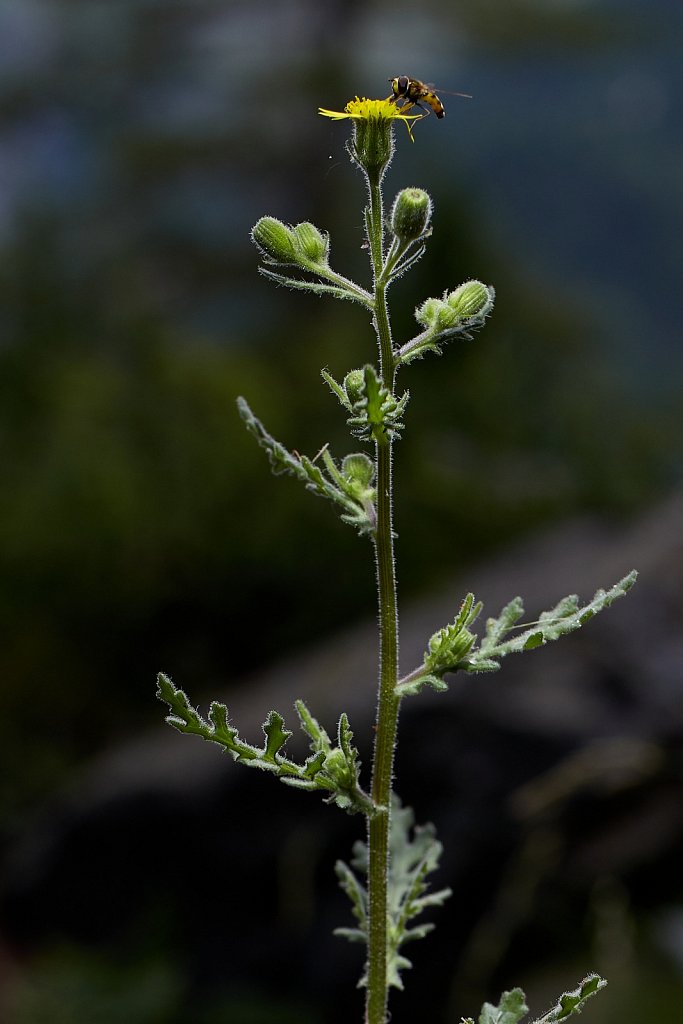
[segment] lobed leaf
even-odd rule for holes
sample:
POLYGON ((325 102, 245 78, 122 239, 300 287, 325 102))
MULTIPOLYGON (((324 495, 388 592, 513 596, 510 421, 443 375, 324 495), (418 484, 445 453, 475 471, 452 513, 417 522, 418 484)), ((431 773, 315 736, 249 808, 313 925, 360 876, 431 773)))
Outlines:
POLYGON ((570 992, 566 992, 561 996, 556 1005, 552 1008, 542 1017, 537 1019, 533 1024, 559 1024, 580 1013, 583 1009, 586 1001, 607 985, 606 980, 593 972, 585 978, 576 989, 570 992))
MULTIPOLYGON (((535 1020, 533 1024, 561 1024, 572 1016, 581 1012, 587 1000, 606 986, 607 982, 597 974, 593 973, 585 978, 575 990, 563 994, 555 1005, 543 1016, 535 1020)), ((519 987, 503 993, 497 1007, 489 1003, 484 1003, 477 1024, 517 1024, 529 1012, 524 993, 519 987)), ((461 1024, 474 1024, 474 1020, 470 1017, 462 1019, 461 1024)))
POLYGON ((383 442, 391 435, 399 436, 404 425, 401 419, 407 405, 410 393, 406 392, 398 399, 382 384, 373 366, 367 364, 363 370, 363 383, 360 396, 353 404, 353 416, 347 421, 354 435, 370 441, 383 442))
POLYGON ((321 369, 321 375, 333 393, 338 399, 341 405, 350 413, 352 412, 352 406, 346 393, 342 387, 331 375, 326 369, 321 369))
POLYGON ((484 1003, 479 1019, 479 1024, 517 1024, 529 1012, 525 1000, 525 994, 519 987, 509 991, 503 992, 499 1004, 495 1007, 489 1003, 484 1003))
POLYGON ((341 715, 338 726, 338 746, 333 747, 327 734, 310 713, 302 701, 297 701, 296 706, 302 728, 312 740, 312 752, 301 765, 284 756, 284 749, 292 734, 285 726, 282 716, 277 711, 270 711, 262 727, 266 743, 260 748, 245 742, 230 722, 226 706, 215 701, 210 706, 207 723, 189 702, 185 693, 174 685, 169 677, 161 673, 158 677, 157 697, 170 706, 171 712, 166 721, 181 732, 197 735, 222 747, 239 763, 269 771, 289 786, 307 790, 323 790, 327 802, 333 802, 350 813, 374 814, 377 810, 371 799, 362 789, 360 783, 360 761, 357 750, 352 743, 353 737, 346 714, 341 715))
POLYGON ((534 649, 578 629, 601 611, 626 594, 636 582, 638 572, 632 571, 607 591, 600 588, 586 605, 580 607, 577 595, 570 595, 562 599, 551 609, 542 613, 537 623, 508 639, 504 639, 516 625, 524 610, 521 598, 517 597, 504 607, 498 618, 488 620, 485 634, 478 648, 471 652, 458 667, 470 672, 484 671, 499 667, 500 660, 508 654, 534 649))
POLYGON ((395 688, 395 692, 397 696, 417 695, 426 685, 438 692, 448 691, 448 684, 438 676, 427 672, 418 671, 405 678, 403 681, 399 682, 395 688))
POLYGON ((303 700, 298 699, 295 703, 295 707, 299 716, 300 722, 302 729, 313 741, 312 748, 316 751, 323 751, 327 754, 331 748, 329 736, 325 730, 311 714, 303 700))
POLYGON ((448 689, 442 675, 460 670, 472 673, 499 670, 501 658, 509 654, 535 649, 578 629, 601 611, 626 594, 636 582, 638 573, 634 570, 608 590, 598 589, 590 602, 580 607, 577 595, 569 595, 558 602, 553 608, 542 613, 537 622, 511 636, 524 613, 524 606, 520 597, 516 597, 503 608, 497 618, 489 618, 486 623, 485 632, 479 644, 475 646, 477 638, 469 629, 483 608, 480 602, 475 603, 472 593, 467 595, 454 622, 433 634, 429 641, 422 665, 398 682, 394 692, 400 696, 416 694, 426 685, 438 691, 448 689))
MULTIPOLYGON (((387 985, 402 989, 401 971, 413 965, 399 950, 407 942, 422 938, 432 930, 433 924, 423 923, 409 927, 409 923, 429 907, 440 905, 452 894, 450 888, 428 893, 427 876, 438 867, 442 847, 436 838, 433 825, 415 826, 412 809, 402 807, 395 794, 392 800, 388 886, 388 919, 387 985)), ((351 900, 353 913, 360 926, 356 929, 337 928, 334 933, 356 941, 367 941, 367 918, 368 896, 366 887, 348 865, 339 860, 336 870, 342 887, 351 900)), ((360 873, 367 876, 368 866, 368 844, 358 841, 353 848, 352 866, 360 873)), ((365 973, 358 984, 363 985, 367 982, 365 973)))
POLYGON ((331 501, 341 508, 340 518, 358 529, 361 534, 373 534, 376 523, 374 503, 375 490, 369 486, 360 491, 356 481, 348 479, 339 471, 325 446, 322 453, 326 473, 310 458, 293 454, 269 434, 261 422, 253 413, 245 399, 240 396, 237 400, 239 413, 247 428, 266 452, 273 472, 277 475, 285 473, 293 476, 305 484, 306 488, 314 493, 331 501))

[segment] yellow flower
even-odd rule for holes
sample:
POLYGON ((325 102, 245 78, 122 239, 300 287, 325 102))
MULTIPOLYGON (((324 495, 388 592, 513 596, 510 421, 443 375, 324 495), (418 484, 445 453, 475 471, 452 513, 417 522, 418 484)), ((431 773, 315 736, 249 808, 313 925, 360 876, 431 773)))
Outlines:
POLYGON ((405 124, 411 139, 413 142, 412 126, 410 122, 422 118, 424 114, 410 115, 402 112, 402 108, 390 99, 381 100, 355 97, 347 103, 342 112, 319 108, 319 114, 335 120, 350 119, 354 121, 387 122, 397 119, 401 120, 405 124))

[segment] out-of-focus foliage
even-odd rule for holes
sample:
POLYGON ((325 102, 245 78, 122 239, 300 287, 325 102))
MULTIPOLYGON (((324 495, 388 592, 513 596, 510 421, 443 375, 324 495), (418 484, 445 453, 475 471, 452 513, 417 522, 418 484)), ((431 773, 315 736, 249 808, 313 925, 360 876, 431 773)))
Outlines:
POLYGON ((70 1024, 77 1021, 92 1024, 119 1024, 124 1019, 130 1024, 172 1024, 182 1018, 182 1006, 187 1003, 192 1024, 223 1024, 227 1021, 238 1021, 242 1024, 313 1024, 314 1018, 304 1005, 286 1004, 275 996, 249 994, 238 992, 207 999, 198 1007, 184 987, 182 978, 167 961, 163 962, 142 955, 131 963, 118 963, 105 955, 65 947, 54 950, 38 959, 30 976, 16 986, 9 1004, 5 1003, 3 1009, 13 1024, 70 1024))

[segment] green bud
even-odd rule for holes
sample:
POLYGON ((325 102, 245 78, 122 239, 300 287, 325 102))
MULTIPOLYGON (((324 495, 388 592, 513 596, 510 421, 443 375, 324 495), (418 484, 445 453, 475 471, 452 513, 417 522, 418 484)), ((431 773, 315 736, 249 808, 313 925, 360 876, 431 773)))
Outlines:
POLYGON ((462 324, 466 327, 474 320, 482 322, 484 318, 492 309, 494 297, 494 289, 474 280, 464 283, 451 293, 445 294, 443 299, 429 298, 414 312, 418 322, 429 330, 444 331, 455 328, 462 324))
POLYGON ((352 777, 345 754, 339 747, 334 747, 326 757, 323 766, 323 770, 339 785, 346 788, 352 783, 352 777))
POLYGON ((402 243, 407 244, 421 237, 428 228, 432 212, 432 202, 430 196, 424 190, 416 188, 406 188, 397 195, 392 208, 390 223, 392 232, 402 243))
POLYGON ((464 283, 446 297, 447 304, 457 314, 458 318, 467 319, 475 317, 485 317, 490 311, 493 305, 493 290, 477 280, 471 280, 464 283))
POLYGON ((365 389, 365 377, 363 369, 353 369, 345 377, 343 383, 343 388, 349 402, 352 406, 364 395, 365 389))
POLYGON ((345 457, 342 462, 342 472, 345 478, 351 483, 362 489, 366 489, 371 485, 375 471, 374 462, 364 453, 353 453, 345 457))
POLYGON ((321 232, 312 223, 302 222, 294 227, 292 232, 294 245, 298 254, 306 261, 318 264, 327 264, 329 245, 329 236, 321 232))
POLYGON ((437 673, 452 670, 464 659, 471 649, 478 637, 465 627, 449 626, 440 630, 431 637, 429 643, 429 651, 425 659, 425 665, 429 671, 437 673))
POLYGON ((345 481, 344 490, 352 497, 363 505, 368 502, 373 503, 376 495, 375 490, 372 485, 375 474, 375 467, 373 461, 364 453, 352 453, 343 459, 341 469, 345 481))
POLYGON ((435 326, 439 311, 444 304, 442 300, 435 298, 428 298, 421 306, 416 309, 415 314, 418 323, 427 328, 435 326))
POLYGON ((451 307, 446 301, 441 301, 437 310, 435 320, 435 326, 440 330, 446 330, 455 327, 462 319, 458 312, 451 307))
POLYGON ((273 217, 263 217, 257 222, 252 231, 252 239, 265 256, 268 261, 280 264, 291 264, 297 262, 294 241, 294 233, 285 224, 273 217))

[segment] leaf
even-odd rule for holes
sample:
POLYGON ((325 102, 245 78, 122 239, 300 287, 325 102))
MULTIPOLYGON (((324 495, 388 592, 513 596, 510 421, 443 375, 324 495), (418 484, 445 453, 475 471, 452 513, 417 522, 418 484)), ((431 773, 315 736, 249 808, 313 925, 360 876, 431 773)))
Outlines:
POLYGON ((587 1000, 607 985, 606 980, 593 972, 585 978, 575 990, 563 994, 555 1006, 542 1017, 537 1019, 533 1024, 558 1024, 581 1012, 587 1000))
POLYGON ((325 368, 321 370, 321 375, 331 390, 336 396, 342 405, 348 412, 352 412, 352 406, 344 390, 325 368))
POLYGON ((256 439, 260 446, 264 448, 268 456, 273 472, 277 474, 285 472, 305 481, 307 476, 301 467, 300 461, 293 456, 287 449, 273 438, 266 430, 262 423, 256 418, 245 399, 240 396, 237 400, 238 411, 248 430, 256 439))
POLYGON ((528 1013, 528 1008, 525 1001, 525 994, 519 987, 509 991, 504 991, 497 1007, 489 1003, 484 1003, 479 1019, 479 1024, 518 1024, 522 1017, 528 1013))
MULTIPOLYGON (((407 253, 405 257, 398 262, 392 269, 390 278, 391 282, 395 281, 401 276, 420 259, 426 251, 426 245, 422 244, 411 253, 407 253)), ((431 227, 429 232, 425 234, 431 234, 431 227)))
POLYGON ((266 722, 262 727, 267 739, 266 746, 263 756, 266 761, 277 764, 277 757, 278 753, 292 735, 291 731, 283 729, 284 721, 281 715, 274 711, 270 711, 268 716, 266 722))
POLYGON ((171 707, 172 714, 167 717, 167 722, 180 731, 197 735, 222 747, 239 763, 269 771, 289 786, 307 790, 323 790, 328 802, 333 802, 350 813, 362 813, 369 817, 378 812, 373 802, 360 786, 360 761, 357 750, 351 742, 353 737, 346 714, 341 715, 338 726, 338 746, 333 748, 325 730, 320 726, 301 700, 296 706, 302 728, 312 740, 312 753, 301 765, 284 756, 284 748, 292 733, 285 728, 282 716, 277 711, 270 711, 262 727, 265 738, 264 746, 259 748, 244 741, 230 722, 226 706, 218 702, 211 702, 207 723, 190 704, 185 693, 176 687, 164 673, 158 675, 158 697, 171 707))
POLYGON ((353 416, 347 421, 354 435, 369 441, 373 440, 381 444, 391 435, 399 435, 404 426, 401 419, 409 398, 409 393, 405 392, 400 398, 396 398, 382 383, 373 366, 368 364, 363 369, 363 383, 360 396, 353 404, 353 416))
POLYGON ((469 653, 457 667, 470 672, 487 671, 499 666, 499 660, 508 654, 534 649, 578 629, 601 611, 626 594, 636 582, 637 574, 635 569, 607 591, 600 589, 595 593, 591 601, 580 607, 577 595, 570 595, 559 601, 555 607, 541 614, 537 623, 507 640, 503 639, 515 626, 524 610, 521 598, 517 597, 504 607, 498 618, 487 620, 486 633, 478 647, 469 653))
MULTIPOLYGON (((426 878, 438 865, 443 846, 436 839, 433 825, 415 826, 412 809, 402 807, 395 794, 392 798, 392 811, 390 831, 390 864, 388 878, 388 912, 387 985, 402 989, 401 971, 412 966, 410 961, 401 954, 400 949, 407 942, 422 938, 432 930, 433 924, 423 923, 409 928, 409 923, 429 907, 442 904, 451 894, 450 888, 429 893, 426 878)), ((351 900, 353 913, 359 924, 359 929, 336 929, 335 934, 344 936, 354 941, 367 940, 367 918, 368 896, 366 887, 348 865, 340 860, 336 868, 342 887, 351 900)), ((352 866, 367 878, 368 864, 368 848, 366 843, 356 842, 353 848, 352 866)), ((364 985, 367 980, 364 973, 359 984, 364 985)))
MULTIPOLYGON (((319 295, 328 294, 340 299, 355 301, 372 310, 374 305, 373 297, 359 286, 347 281, 339 275, 330 273, 329 279, 339 283, 325 284, 319 281, 309 281, 304 279, 291 277, 283 273, 279 273, 264 267, 259 267, 259 273, 278 284, 294 289, 308 291, 319 295)), ((317 268, 315 272, 323 276, 322 268, 317 268)))
MULTIPOLYGON (((597 974, 592 973, 583 980, 577 989, 563 994, 555 1005, 546 1014, 535 1020, 533 1024, 560 1024, 572 1016, 581 1012, 587 999, 606 986, 607 982, 597 974)), ((496 1007, 489 1003, 484 1004, 477 1024, 516 1024, 529 1012, 524 992, 518 988, 502 993, 500 1003, 496 1007)), ((462 1024, 474 1024, 472 1018, 463 1018, 462 1024)))
POLYGON ((341 886, 351 901, 353 914, 360 926, 358 929, 335 929, 334 934, 343 935, 353 941, 358 941, 358 936, 362 936, 364 941, 366 940, 368 923, 367 914, 368 903, 367 890, 360 882, 352 870, 342 861, 338 860, 335 866, 335 871, 340 881, 341 886))
POLYGON ((373 534, 376 523, 374 503, 375 490, 368 487, 360 495, 352 480, 347 482, 339 471, 326 448, 323 452, 323 461, 328 475, 311 459, 291 453, 268 433, 261 421, 255 416, 244 398, 237 398, 238 411, 248 430, 266 452, 274 474, 289 474, 303 482, 308 490, 333 502, 341 508, 340 518, 358 529, 361 534, 373 534))
POLYGON ((486 643, 494 645, 508 632, 513 628, 522 617, 524 613, 524 606, 521 597, 516 597, 502 609, 498 619, 491 618, 487 620, 486 627, 486 643))
POLYGON ((157 696, 171 707, 172 714, 167 717, 166 721, 180 732, 193 733, 202 736, 207 727, 205 723, 194 708, 189 703, 185 692, 175 687, 169 677, 160 672, 157 678, 158 687, 157 696))
POLYGON ((426 685, 438 692, 442 692, 448 690, 448 684, 438 676, 428 673, 419 672, 408 677, 396 685, 394 693, 399 697, 418 694, 426 685))
POLYGON ((212 702, 209 711, 209 720, 212 725, 212 730, 207 730, 202 734, 205 739, 209 739, 220 744, 232 753, 235 758, 243 763, 258 759, 259 755, 258 749, 244 742, 239 738, 237 729, 230 725, 226 706, 217 702, 212 702))
POLYGON ((607 591, 600 588, 586 605, 580 606, 576 595, 570 595, 562 599, 551 609, 542 613, 536 623, 508 638, 525 612, 521 597, 516 597, 503 608, 497 618, 489 618, 486 623, 485 633, 479 644, 475 646, 477 637, 469 629, 481 611, 481 602, 475 603, 472 593, 467 595, 454 622, 433 634, 422 664, 398 682, 394 692, 399 696, 417 694, 425 685, 439 691, 447 688, 442 676, 460 670, 473 673, 499 670, 501 658, 509 654, 532 650, 578 629, 601 611, 626 594, 636 582, 638 573, 634 570, 607 591))
POLYGON ((299 716, 302 729, 313 741, 311 746, 314 751, 322 751, 329 753, 331 746, 330 740, 328 734, 311 714, 303 700, 296 700, 295 707, 299 716))

